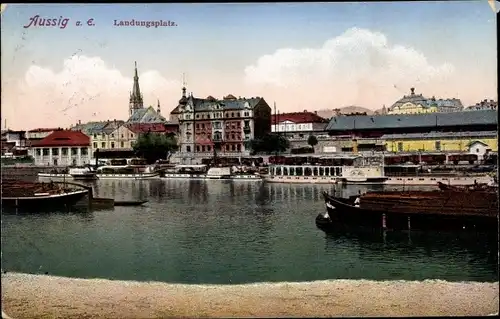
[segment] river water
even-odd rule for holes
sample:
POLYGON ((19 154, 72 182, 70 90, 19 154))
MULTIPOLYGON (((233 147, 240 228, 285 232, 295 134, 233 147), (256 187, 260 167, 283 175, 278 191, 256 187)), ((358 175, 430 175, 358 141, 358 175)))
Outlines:
MULTIPOLYGON (((474 281, 491 282, 498 281, 498 244, 474 235, 458 238, 453 235, 438 234, 362 232, 358 230, 328 234, 316 228, 314 220, 317 214, 324 211, 323 191, 333 191, 333 185, 305 185, 265 184, 253 181, 199 181, 177 180, 127 181, 109 180, 96 182, 93 187, 98 196, 126 200, 148 199, 148 203, 141 207, 123 207, 84 213, 2 214, 2 269, 9 271, 86 278, 101 278, 182 283, 230 284, 255 282, 300 281, 335 279, 407 280, 440 279, 450 281, 474 281)), ((344 188, 337 186, 336 191, 346 196, 367 190, 366 186, 349 186, 344 188)))

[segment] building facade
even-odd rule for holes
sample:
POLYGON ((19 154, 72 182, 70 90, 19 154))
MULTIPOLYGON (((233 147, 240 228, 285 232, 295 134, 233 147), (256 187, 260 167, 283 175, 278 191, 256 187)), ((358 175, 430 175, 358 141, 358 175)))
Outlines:
POLYGON ((241 156, 250 152, 245 147, 247 141, 263 136, 271 131, 271 109, 265 100, 261 97, 249 98, 237 98, 231 94, 220 100, 210 96, 205 99, 195 98, 191 93, 188 97, 184 86, 179 104, 172 112, 173 116, 178 118, 179 126, 179 132, 178 136, 179 154, 182 163, 194 163, 199 158, 211 157, 215 146, 220 147, 217 153, 222 156, 241 156))
POLYGON ((491 100, 484 99, 483 101, 479 102, 474 105, 467 107, 466 110, 497 110, 498 102, 490 99, 491 100))
POLYGON ((76 166, 90 164, 91 155, 90 154, 90 138, 82 132, 70 130, 57 130, 34 144, 30 150, 30 154, 34 159, 35 165, 44 166, 76 166))
POLYGON ((337 146, 338 151, 350 152, 355 150, 360 151, 376 151, 385 150, 390 152, 447 151, 468 151, 468 146, 476 140, 486 144, 493 151, 497 150, 497 112, 493 110, 483 110, 481 111, 467 111, 447 113, 438 113, 413 115, 345 116, 332 118, 326 129, 337 146))
POLYGON ((442 112, 455 112, 463 110, 463 106, 460 100, 455 98, 449 99, 436 99, 435 97, 429 98, 424 97, 422 94, 415 94, 415 89, 411 87, 410 95, 404 95, 401 99, 396 102, 387 110, 387 114, 418 114, 442 112))

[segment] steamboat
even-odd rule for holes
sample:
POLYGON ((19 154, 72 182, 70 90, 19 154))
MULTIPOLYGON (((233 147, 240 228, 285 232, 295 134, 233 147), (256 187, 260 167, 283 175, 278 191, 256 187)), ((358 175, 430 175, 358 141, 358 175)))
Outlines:
POLYGON ((480 167, 477 155, 473 154, 420 154, 414 155, 402 154, 363 154, 343 154, 341 155, 319 156, 271 156, 269 160, 270 164, 268 172, 264 178, 266 182, 281 183, 298 183, 335 184, 339 183, 352 184, 404 185, 434 186, 439 182, 457 186, 464 185, 472 185, 476 183, 487 183, 491 184, 494 182, 493 165, 481 166, 489 170, 475 171, 473 167, 480 167), (472 167, 464 165, 464 161, 470 165, 476 165, 472 167))

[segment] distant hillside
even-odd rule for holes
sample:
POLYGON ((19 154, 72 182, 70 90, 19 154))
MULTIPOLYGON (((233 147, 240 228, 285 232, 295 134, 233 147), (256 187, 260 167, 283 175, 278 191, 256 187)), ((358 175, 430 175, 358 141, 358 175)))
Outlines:
POLYGON ((333 117, 338 112, 341 114, 362 113, 366 112, 368 116, 374 113, 373 111, 363 107, 357 106, 347 106, 345 107, 339 108, 337 112, 335 109, 327 109, 319 110, 317 111, 317 115, 327 119, 333 117))

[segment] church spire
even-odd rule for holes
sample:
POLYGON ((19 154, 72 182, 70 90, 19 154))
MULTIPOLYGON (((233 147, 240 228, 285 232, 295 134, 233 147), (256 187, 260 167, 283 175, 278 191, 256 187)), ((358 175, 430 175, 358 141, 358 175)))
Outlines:
POLYGON ((161 112, 160 103, 158 98, 157 103, 157 113, 160 114, 161 112))
POLYGON ((130 116, 132 116, 134 112, 134 110, 143 108, 143 97, 140 91, 139 80, 137 66, 137 62, 135 62, 135 71, 133 81, 133 89, 130 98, 129 102, 129 106, 130 116))

